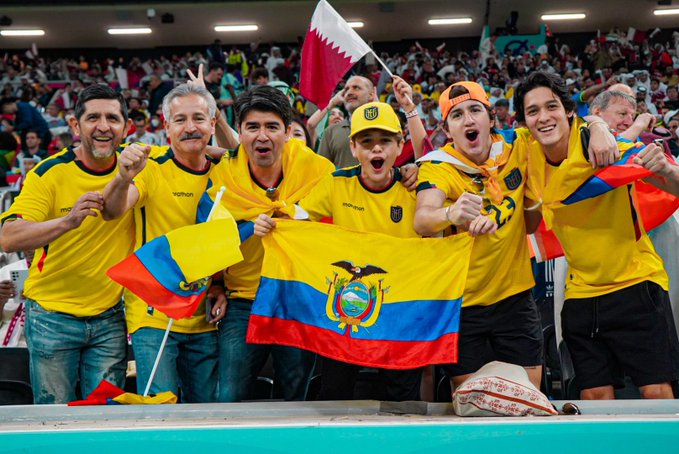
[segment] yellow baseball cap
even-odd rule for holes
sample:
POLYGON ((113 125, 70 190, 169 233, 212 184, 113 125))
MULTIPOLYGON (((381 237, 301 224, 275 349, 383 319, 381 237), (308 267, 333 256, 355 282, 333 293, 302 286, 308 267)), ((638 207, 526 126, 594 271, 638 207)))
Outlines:
POLYGON ((393 108, 388 104, 381 102, 370 102, 359 107, 353 112, 351 120, 351 131, 350 138, 363 131, 370 129, 379 129, 394 133, 402 133, 402 131, 399 119, 393 108))

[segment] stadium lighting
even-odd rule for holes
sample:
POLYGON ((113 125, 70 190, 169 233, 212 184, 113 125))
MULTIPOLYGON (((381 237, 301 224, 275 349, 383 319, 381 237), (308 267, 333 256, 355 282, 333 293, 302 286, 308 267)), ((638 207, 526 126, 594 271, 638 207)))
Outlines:
POLYGON ((360 28, 364 27, 365 23, 361 21, 351 21, 346 23, 352 28, 360 28))
POLYGON ((429 19, 428 22, 429 25, 449 25, 468 24, 472 22, 472 19, 468 17, 464 17, 462 18, 451 18, 433 19, 429 19))
POLYGON ((563 14, 545 14, 541 16, 541 20, 545 21, 556 20, 578 20, 586 18, 586 14, 582 13, 567 13, 563 14))
POLYGON ((0 30, 0 35, 5 36, 41 36, 45 35, 45 31, 41 29, 15 29, 11 30, 0 30))
POLYGON ((658 9, 654 10, 654 15, 658 16, 665 15, 675 15, 679 14, 679 9, 675 8, 676 9, 658 9))
POLYGON ((152 33, 151 28, 147 27, 129 27, 127 28, 110 28, 107 30, 109 34, 114 35, 127 35, 144 34, 148 34, 152 33))
POLYGON ((214 27, 214 30, 218 32, 230 32, 251 31, 258 31, 258 25, 254 24, 245 24, 243 25, 218 25, 214 27))

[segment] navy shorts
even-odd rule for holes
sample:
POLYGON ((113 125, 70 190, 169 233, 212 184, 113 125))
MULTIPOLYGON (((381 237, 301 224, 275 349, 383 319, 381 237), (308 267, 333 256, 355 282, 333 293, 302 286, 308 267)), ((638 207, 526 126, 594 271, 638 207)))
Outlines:
POLYGON ((461 314, 458 348, 459 352, 457 364, 442 365, 443 371, 450 377, 473 373, 489 362, 496 360, 527 367, 541 365, 543 361, 543 338, 538 310, 530 290, 509 297, 489 306, 478 306, 462 307, 461 314))
POLYGON ((624 376, 628 375, 636 386, 641 386, 676 381, 679 377, 679 345, 668 294, 663 288, 650 280, 599 297, 571 299, 566 300, 562 312, 563 336, 573 361, 575 372, 581 389, 586 389, 611 385, 618 388, 624 386, 624 376))

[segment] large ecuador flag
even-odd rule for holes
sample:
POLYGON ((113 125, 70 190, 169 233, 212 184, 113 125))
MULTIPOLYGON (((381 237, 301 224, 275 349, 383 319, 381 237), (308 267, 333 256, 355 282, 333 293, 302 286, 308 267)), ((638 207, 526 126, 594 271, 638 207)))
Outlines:
POLYGON ((191 317, 205 295, 209 278, 215 273, 242 260, 238 230, 232 217, 223 218, 180 228, 154 239, 137 250, 131 255, 107 271, 107 276, 127 288, 151 306, 173 319, 191 317))
POLYGON ((252 309, 247 336, 247 342, 262 344, 279 344, 302 348, 344 362, 373 367, 395 369, 410 369, 426 365, 456 362, 460 311, 473 238, 466 234, 444 238, 406 239, 375 233, 354 232, 334 225, 277 219, 277 228, 262 240, 265 250, 260 286, 252 309))
POLYGON ((320 0, 315 10, 302 48, 300 79, 300 91, 303 96, 316 104, 321 109, 327 106, 335 88, 342 78, 351 67, 371 50, 365 42, 330 5, 326 0, 320 0))

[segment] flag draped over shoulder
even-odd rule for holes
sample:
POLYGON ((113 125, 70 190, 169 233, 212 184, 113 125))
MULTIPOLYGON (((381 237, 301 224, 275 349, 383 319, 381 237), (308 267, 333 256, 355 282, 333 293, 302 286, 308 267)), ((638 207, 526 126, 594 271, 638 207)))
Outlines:
MULTIPOLYGON (((679 198, 678 198, 640 180, 653 175, 651 171, 633 162, 634 157, 647 146, 640 142, 635 143, 617 136, 617 140, 625 149, 622 153, 620 159, 613 164, 598 170, 584 181, 581 185, 564 197, 561 203, 567 205, 603 194, 616 188, 630 184, 634 184, 634 197, 636 207, 645 231, 649 231, 664 222, 679 206, 679 198)), ((569 192, 569 187, 565 187, 561 189, 569 192)), ((674 159, 670 156, 671 162, 676 165, 674 159)))
MULTIPOLYGON (((588 162, 584 160, 572 163, 566 168, 559 168, 552 173, 551 182, 542 196, 546 207, 572 204, 598 196, 625 185, 633 185, 632 198, 635 208, 644 231, 649 231, 663 223, 679 208, 679 198, 678 198, 640 180, 652 175, 651 171, 633 162, 634 157, 646 147, 643 143, 630 141, 618 136, 615 138, 622 149, 620 159, 613 164, 595 171, 588 162)), ((554 234, 543 223, 534 235, 529 236, 529 243, 537 260, 541 261, 563 256, 563 251, 554 234)), ((570 141, 580 142, 581 129, 583 125, 582 120, 578 119, 571 129, 570 141)), ((543 153, 531 153, 530 159, 544 159, 543 153)), ((549 221, 548 210, 545 218, 549 221)))
POLYGON ((224 209, 220 209, 209 222, 187 226, 174 230, 147 243, 121 262, 109 269, 106 274, 112 279, 127 288, 150 306, 162 312, 172 319, 191 317, 207 292, 208 277, 243 259, 240 249, 240 241, 234 218, 224 209))
POLYGON ((620 159, 613 164, 598 170, 584 181, 580 186, 562 200, 563 205, 567 205, 603 194, 616 188, 633 182, 645 177, 652 175, 650 171, 641 166, 634 164, 633 159, 639 152, 645 148, 644 144, 638 143, 633 144, 628 141, 619 141, 628 144, 629 148, 622 152, 620 159))
POLYGON ((431 364, 456 363, 460 311, 473 239, 466 234, 441 239, 399 238, 376 233, 359 233, 328 224, 279 220, 274 231, 262 239, 265 250, 260 286, 252 309, 246 341, 253 343, 289 345, 313 351, 329 358, 360 365, 394 369, 409 369, 431 364))
POLYGON ((369 46, 362 39, 330 5, 326 0, 320 0, 315 10, 302 48, 300 79, 300 91, 303 96, 318 105, 321 109, 326 107, 333 94, 334 89, 342 78, 351 67, 371 50, 369 46))
POLYGON ((251 236, 254 230, 253 220, 261 213, 270 215, 275 212, 285 214, 294 219, 296 211, 295 204, 314 187, 320 178, 334 171, 335 167, 331 162, 315 153, 300 141, 291 139, 286 143, 282 156, 282 167, 283 179, 279 186, 266 195, 252 178, 249 170, 247 153, 240 146, 235 152, 223 157, 223 161, 212 170, 210 177, 211 181, 206 192, 201 199, 198 206, 198 222, 204 221, 214 203, 214 199, 221 185, 229 189, 224 193, 221 204, 226 206, 237 222, 241 243, 251 236))

